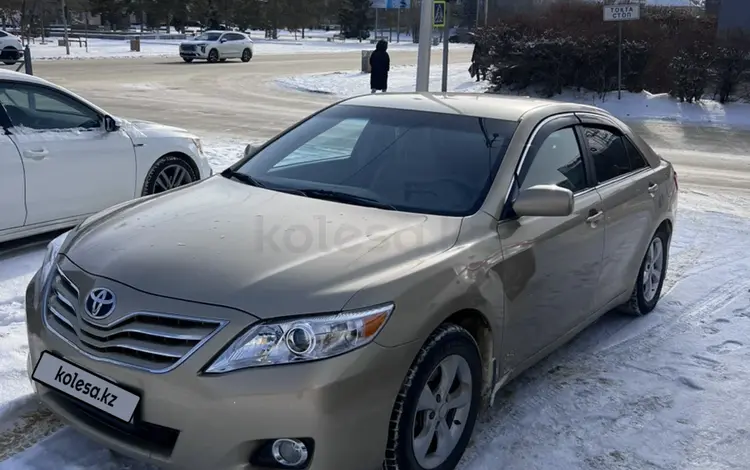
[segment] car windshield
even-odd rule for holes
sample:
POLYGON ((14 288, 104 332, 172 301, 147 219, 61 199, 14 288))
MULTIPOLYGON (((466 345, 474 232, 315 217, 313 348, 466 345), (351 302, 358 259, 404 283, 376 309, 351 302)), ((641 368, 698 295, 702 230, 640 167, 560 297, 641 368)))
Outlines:
POLYGON ((222 33, 202 33, 195 38, 196 41, 217 41, 220 37, 222 33))
POLYGON ((338 105, 321 112, 282 135, 236 168, 234 173, 238 180, 275 190, 291 192, 310 197, 326 197, 353 204, 368 202, 372 205, 408 212, 454 216, 465 216, 475 213, 484 201, 517 123, 460 115, 349 105, 338 105))

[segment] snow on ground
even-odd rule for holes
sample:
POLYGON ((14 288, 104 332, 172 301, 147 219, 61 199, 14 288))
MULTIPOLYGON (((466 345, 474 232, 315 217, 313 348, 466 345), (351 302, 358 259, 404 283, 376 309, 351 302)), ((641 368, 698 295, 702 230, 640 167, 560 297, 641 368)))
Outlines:
MULTIPOLYGON (((628 120, 639 119, 661 120, 749 127, 750 123, 750 104, 738 103, 722 104, 712 100, 703 100, 698 103, 681 103, 665 94, 652 94, 645 91, 641 93, 633 93, 623 92, 621 101, 617 99, 617 93, 611 93, 602 98, 595 94, 567 92, 552 99, 562 101, 570 101, 597 106, 607 110, 620 118, 628 120)), ((329 94, 345 98, 369 92, 369 75, 358 71, 339 72, 281 77, 276 82, 283 87, 306 92, 329 94)), ((477 83, 470 78, 468 71, 469 63, 448 65, 448 91, 467 92, 485 92, 487 88, 486 82, 477 83)), ((393 67, 389 75, 389 91, 398 92, 413 91, 416 81, 416 66, 411 66, 393 67)), ((431 68, 430 91, 441 91, 442 66, 435 63, 431 68)))
MULTIPOLYGON (((58 46, 57 38, 48 38, 44 44, 38 38, 31 46, 31 53, 34 60, 94 59, 117 58, 164 57, 173 57, 178 58, 178 47, 183 40, 176 39, 146 40, 141 40, 141 52, 131 52, 128 40, 101 39, 89 39, 88 51, 75 40, 71 40, 70 55, 66 55, 65 46, 58 46)), ((281 37, 277 40, 268 40, 254 36, 255 48, 255 56, 308 53, 336 53, 369 50, 375 47, 368 41, 359 42, 354 40, 328 42, 320 38, 299 39, 295 41, 292 37, 281 37)), ((393 42, 388 46, 392 50, 412 50, 416 51, 418 46, 410 41, 402 40, 401 44, 393 42)), ((467 48, 471 46, 462 44, 455 47, 467 48)))
MULTIPOLYGON (((750 260, 746 235, 750 229, 750 198, 713 194, 683 188, 671 255, 669 273, 660 305, 651 315, 635 319, 611 313, 602 318, 567 345, 503 389, 492 412, 483 417, 459 470, 551 470, 570 469, 593 470, 616 469, 723 470, 746 468, 750 457, 750 405, 746 398, 750 383, 750 260)), ((58 430, 62 425, 27 396, 31 390, 25 374, 26 340, 24 326, 23 295, 26 284, 42 261, 43 245, 5 250, 0 256, 0 421, 0 470, 83 470, 148 469, 152 468, 115 455, 71 429, 58 430), (16 453, 35 441, 34 447, 16 453)), ((219 171, 240 157, 245 141, 204 140, 214 170, 219 171)))

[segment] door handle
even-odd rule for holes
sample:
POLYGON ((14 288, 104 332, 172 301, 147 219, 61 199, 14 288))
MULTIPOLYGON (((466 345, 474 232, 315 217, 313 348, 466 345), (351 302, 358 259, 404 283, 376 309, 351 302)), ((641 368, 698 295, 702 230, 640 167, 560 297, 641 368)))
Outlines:
POLYGON ((591 224, 595 224, 601 220, 604 214, 603 211, 597 211, 592 209, 589 213, 589 217, 586 219, 586 223, 591 224))
POLYGON ((38 150, 23 150, 23 156, 30 159, 37 160, 41 160, 45 158, 49 153, 47 149, 42 148, 38 150))
POLYGON ((648 188, 648 192, 653 195, 658 189, 658 184, 653 183, 651 184, 650 184, 648 188))

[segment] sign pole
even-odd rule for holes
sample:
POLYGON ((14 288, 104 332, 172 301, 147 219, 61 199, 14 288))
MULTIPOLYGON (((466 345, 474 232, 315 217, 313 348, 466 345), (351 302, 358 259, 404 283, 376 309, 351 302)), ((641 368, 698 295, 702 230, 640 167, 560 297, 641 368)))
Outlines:
POLYGON ((397 13, 397 43, 400 43, 401 20, 401 4, 399 4, 399 7, 397 13))
POLYGON ((618 100, 621 100, 622 80, 622 42, 623 22, 619 20, 618 25, 618 100))
POLYGON ((449 53, 450 31, 450 2, 446 2, 445 7, 445 17, 443 29, 443 42, 442 71, 442 85, 441 89, 443 93, 447 92, 448 74, 449 53))
POLYGON ((420 19, 419 41, 418 48, 418 62, 417 67, 416 92, 429 92, 430 57, 433 26, 434 0, 422 0, 422 5, 420 19))

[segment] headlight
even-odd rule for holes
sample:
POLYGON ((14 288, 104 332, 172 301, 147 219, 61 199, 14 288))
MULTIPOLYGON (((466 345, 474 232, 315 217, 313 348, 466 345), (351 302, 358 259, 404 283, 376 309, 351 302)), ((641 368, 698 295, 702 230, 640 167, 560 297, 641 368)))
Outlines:
POLYGON ((42 264, 41 273, 41 279, 42 283, 46 282, 52 268, 56 260, 61 248, 72 231, 68 231, 60 235, 47 244, 47 250, 42 264))
POLYGON ((370 343, 382 329, 394 308, 393 303, 359 310, 348 311, 333 315, 300 318, 286 321, 283 320, 263 323, 255 326, 238 338, 206 369, 206 373, 223 373, 244 368, 304 362, 328 358, 348 352, 370 343))

